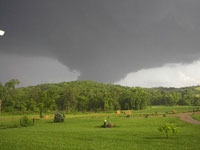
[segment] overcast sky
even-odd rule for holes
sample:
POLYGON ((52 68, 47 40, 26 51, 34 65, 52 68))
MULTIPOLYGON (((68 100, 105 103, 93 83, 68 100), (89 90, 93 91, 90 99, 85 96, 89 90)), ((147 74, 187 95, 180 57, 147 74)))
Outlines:
POLYGON ((0 37, 0 81, 4 82, 16 77, 21 81, 23 86, 49 82, 56 82, 78 80, 89 80, 106 83, 112 83, 130 86, 141 86, 145 87, 166 86, 172 86, 177 87, 197 85, 200 84, 200 45, 200 0, 55 0, 0 0, 0 29, 6 31, 4 36, 0 37))

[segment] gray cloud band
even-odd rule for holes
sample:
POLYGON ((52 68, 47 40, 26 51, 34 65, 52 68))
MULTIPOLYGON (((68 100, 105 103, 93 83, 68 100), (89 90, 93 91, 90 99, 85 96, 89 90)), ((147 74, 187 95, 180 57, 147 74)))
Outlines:
POLYGON ((10 0, 0 2, 4 5, 0 5, 0 16, 1 20, 0 25, 8 32, 0 41, 0 51, 9 54, 15 54, 29 56, 41 56, 50 57, 56 59, 73 70, 78 70, 81 74, 79 80, 92 80, 102 82, 114 82, 123 78, 126 74, 140 69, 160 66, 167 63, 184 62, 190 62, 200 57, 199 49, 200 45, 200 20, 199 11, 200 1, 192 0, 188 1, 178 0, 170 0, 166 1, 154 0, 150 1, 146 0, 128 0, 124 1, 118 0, 99 0, 72 1, 74 0, 56 2, 52 0, 34 1, 21 0, 14 2, 10 0))

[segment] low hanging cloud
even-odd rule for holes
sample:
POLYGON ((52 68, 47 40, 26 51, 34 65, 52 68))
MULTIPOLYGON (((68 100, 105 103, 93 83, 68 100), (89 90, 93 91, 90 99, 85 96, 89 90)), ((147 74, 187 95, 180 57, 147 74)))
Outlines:
POLYGON ((145 69, 138 70, 137 72, 133 72, 128 74, 125 78, 116 83, 125 86, 132 86, 151 87, 161 87, 159 86, 166 87, 183 87, 187 86, 200 85, 200 60, 193 62, 189 64, 177 63, 176 65, 175 63, 171 64, 167 64, 163 66, 155 68, 145 69))
POLYGON ((5 83, 5 82, 14 78, 15 78, 19 79, 21 83, 20 86, 26 86, 39 84, 44 83, 54 83, 66 81, 70 81, 77 80, 77 79, 80 74, 79 72, 75 70, 71 70, 67 67, 59 62, 58 60, 50 58, 42 57, 28 57, 16 55, 9 55, 0 53, 0 67, 2 71, 0 71, 1 82, 5 83))

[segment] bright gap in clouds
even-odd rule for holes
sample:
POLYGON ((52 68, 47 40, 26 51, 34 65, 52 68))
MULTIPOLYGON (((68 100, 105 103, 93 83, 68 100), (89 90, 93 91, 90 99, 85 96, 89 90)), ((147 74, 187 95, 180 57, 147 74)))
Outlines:
POLYGON ((0 74, 1 78, 1 82, 5 83, 5 82, 14 78, 18 78, 21 82, 20 86, 26 86, 39 84, 44 83, 56 83, 66 81, 70 81, 77 80, 77 79, 80 74, 78 71, 72 71, 67 67, 55 59, 44 57, 26 57, 15 55, 7 55, 1 54, 0 57, 0 67, 1 69, 0 74))
POLYGON ((5 33, 5 31, 1 30, 0 31, 0 36, 3 36, 5 33))
POLYGON ((195 61, 190 64, 184 64, 180 63, 176 64, 167 64, 161 67, 145 69, 142 69, 136 72, 129 73, 124 79, 122 79, 116 83, 125 86, 131 86, 129 87, 135 86, 148 87, 146 88, 153 87, 177 87, 182 87, 200 85, 200 60, 196 61, 195 61))

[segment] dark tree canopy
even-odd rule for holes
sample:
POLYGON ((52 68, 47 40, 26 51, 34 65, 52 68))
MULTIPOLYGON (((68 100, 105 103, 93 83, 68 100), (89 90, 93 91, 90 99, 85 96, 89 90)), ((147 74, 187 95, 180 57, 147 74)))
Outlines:
POLYGON ((133 110, 144 109, 149 106, 152 105, 200 105, 200 88, 198 87, 178 88, 180 89, 172 88, 153 88, 149 89, 137 87, 125 87, 117 85, 105 84, 89 81, 79 81, 65 82, 54 84, 43 84, 39 85, 20 88, 15 88, 16 85, 20 83, 20 80, 14 79, 9 81, 4 84, 0 84, 0 100, 2 100, 2 112, 36 112, 40 113, 41 118, 43 112, 52 112, 57 110, 61 111, 70 112, 81 111, 79 112, 92 111, 110 111, 122 109, 123 110, 133 110))

